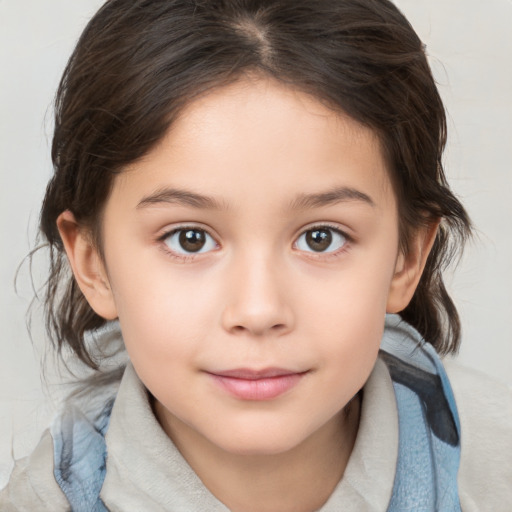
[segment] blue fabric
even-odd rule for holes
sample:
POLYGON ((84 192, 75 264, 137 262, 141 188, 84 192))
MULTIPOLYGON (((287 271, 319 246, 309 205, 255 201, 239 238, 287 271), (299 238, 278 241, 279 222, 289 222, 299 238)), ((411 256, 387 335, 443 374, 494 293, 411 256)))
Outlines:
POLYGON ((105 436, 108 426, 114 399, 110 398, 95 418, 89 419, 78 409, 74 407, 67 408, 55 422, 52 427, 52 435, 54 443, 54 473, 56 480, 70 503, 72 512, 108 512, 99 496, 106 472, 106 453, 105 436))
POLYGON ((454 397, 445 371, 433 347, 424 341, 416 331, 397 316, 393 315, 387 318, 385 332, 381 346, 381 358, 386 362, 392 378, 397 403, 399 424, 399 449, 396 474, 389 512, 461 512, 457 483, 457 475, 460 459, 460 425, 454 397))
MULTIPOLYGON (((460 425, 454 398, 447 376, 439 358, 432 346, 422 340, 418 333, 395 314, 387 317, 380 355, 389 369, 397 401, 399 432, 399 450, 393 490, 388 512, 460 512, 457 479, 460 456, 460 425)), ((72 512, 107 512, 99 496, 106 473, 106 450, 105 437, 114 400, 111 396, 94 418, 87 417, 76 408, 69 408, 57 419, 52 428, 54 443, 54 468, 55 478, 69 501, 72 512)))

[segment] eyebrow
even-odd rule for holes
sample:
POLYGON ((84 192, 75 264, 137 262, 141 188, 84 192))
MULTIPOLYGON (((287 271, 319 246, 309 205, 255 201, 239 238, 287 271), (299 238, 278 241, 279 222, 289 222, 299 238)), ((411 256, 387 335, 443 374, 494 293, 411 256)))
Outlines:
POLYGON ((212 197, 196 193, 182 189, 170 188, 161 188, 145 197, 137 204, 137 209, 140 209, 161 204, 175 204, 189 206, 201 209, 225 209, 225 206, 212 197))
POLYGON ((356 189, 348 187, 340 187, 325 192, 309 194, 302 194, 292 201, 291 205, 291 209, 303 209, 323 207, 342 202, 357 201, 365 203, 372 207, 375 207, 375 203, 370 196, 356 189))
MULTIPOLYGON (((227 209, 227 205, 210 196, 200 194, 183 189, 169 188, 162 188, 144 197, 137 205, 137 209, 141 209, 162 204, 175 204, 188 206, 200 209, 209 209, 218 210, 227 209)), ((356 189, 348 187, 340 187, 325 192, 309 194, 301 194, 292 200, 290 208, 294 210, 313 208, 317 208, 342 202, 353 201, 359 201, 374 207, 375 203, 368 195, 356 189)))

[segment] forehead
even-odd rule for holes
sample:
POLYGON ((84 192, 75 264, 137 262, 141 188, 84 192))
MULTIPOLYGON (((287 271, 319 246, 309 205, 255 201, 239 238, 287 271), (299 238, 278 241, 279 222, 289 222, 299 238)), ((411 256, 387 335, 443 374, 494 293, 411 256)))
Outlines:
POLYGON ((155 148, 115 178, 114 194, 122 194, 133 203, 140 201, 140 196, 171 186, 218 197, 227 206, 240 205, 256 195, 263 206, 263 198, 293 201, 298 195, 345 187, 356 189, 373 198, 377 207, 394 208, 394 196, 379 139, 373 131, 344 114, 330 109, 311 96, 267 78, 248 78, 214 90, 188 105, 155 148))

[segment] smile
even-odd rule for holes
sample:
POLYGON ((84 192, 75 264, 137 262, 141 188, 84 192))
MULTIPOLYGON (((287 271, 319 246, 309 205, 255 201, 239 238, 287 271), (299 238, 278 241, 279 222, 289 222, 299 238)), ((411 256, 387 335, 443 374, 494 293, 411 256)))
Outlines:
POLYGON ((231 395, 239 399, 244 400, 262 401, 274 399, 282 395, 296 386, 307 372, 295 372, 288 370, 273 368, 263 370, 237 369, 215 373, 208 373, 219 387, 231 395))

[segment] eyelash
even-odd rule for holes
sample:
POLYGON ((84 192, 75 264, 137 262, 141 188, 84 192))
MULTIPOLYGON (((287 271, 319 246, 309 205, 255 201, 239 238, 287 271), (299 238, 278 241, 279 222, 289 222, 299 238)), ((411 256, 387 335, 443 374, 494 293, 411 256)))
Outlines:
MULTIPOLYGON (((308 226, 301 230, 295 239, 293 246, 294 250, 300 238, 307 233, 317 230, 329 230, 343 237, 345 241, 341 248, 328 252, 303 251, 296 249, 297 250, 307 255, 307 257, 317 259, 324 259, 336 257, 345 252, 353 241, 352 237, 338 227, 327 223, 308 226)), ((213 251, 200 252, 185 254, 179 254, 169 248, 165 241, 177 233, 184 231, 200 231, 205 233, 215 241, 217 248, 219 247, 215 237, 206 229, 200 226, 188 225, 184 225, 172 229, 160 235, 157 239, 163 251, 168 255, 175 259, 184 263, 189 262, 197 258, 201 254, 205 254, 213 251)))
POLYGON ((327 223, 321 223, 308 226, 300 231, 299 235, 297 236, 293 245, 296 246, 300 237, 309 232, 320 230, 329 230, 341 236, 346 240, 340 248, 330 252, 302 251, 308 258, 317 259, 326 259, 335 258, 346 252, 354 240, 353 237, 348 234, 337 226, 327 223))
POLYGON ((214 236, 210 234, 208 230, 200 226, 192 225, 183 225, 165 232, 162 235, 158 236, 157 240, 160 244, 161 249, 168 255, 177 260, 184 263, 189 262, 197 258, 198 254, 204 254, 202 253, 197 253, 183 254, 177 253, 169 248, 165 242, 171 237, 177 233, 185 231, 200 231, 205 233, 214 240, 218 248, 218 245, 214 236))

